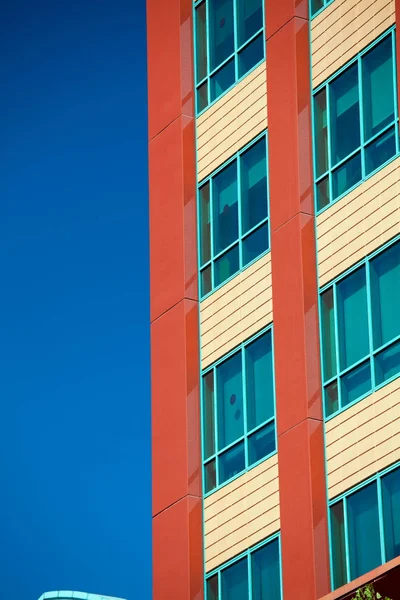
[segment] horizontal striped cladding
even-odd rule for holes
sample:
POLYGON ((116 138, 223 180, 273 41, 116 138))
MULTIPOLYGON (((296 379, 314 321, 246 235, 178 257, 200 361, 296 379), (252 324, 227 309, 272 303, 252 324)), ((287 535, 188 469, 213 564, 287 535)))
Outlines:
POLYGON ((398 378, 341 413, 326 423, 326 450, 329 498, 333 498, 400 459, 400 378, 398 378))
POLYGON ((274 455, 232 482, 208 497, 204 501, 204 523, 206 572, 208 572, 278 531, 280 527, 278 465, 277 455, 274 455))
POLYGON ((272 305, 271 253, 269 252, 262 257, 206 299, 200 303, 200 319, 202 368, 205 368, 211 364, 271 322, 273 318, 272 305))
POLYGON ((317 217, 318 266, 320 287, 328 282, 389 240, 400 232, 400 158, 397 158, 360 185, 317 217))
POLYGON ((336 0, 311 21, 312 79, 312 86, 316 87, 333 74, 395 22, 395 0, 336 0))
POLYGON ((217 102, 197 118, 197 158, 198 182, 203 179, 254 138, 267 128, 267 102, 266 65, 265 61, 245 78, 217 102))

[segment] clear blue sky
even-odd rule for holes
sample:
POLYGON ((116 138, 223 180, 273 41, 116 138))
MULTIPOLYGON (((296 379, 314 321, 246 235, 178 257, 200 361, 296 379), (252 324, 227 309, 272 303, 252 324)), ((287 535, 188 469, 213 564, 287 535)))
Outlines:
POLYGON ((145 1, 137 0, 2 0, 0 16, 0 279, 0 477, 0 597, 9 600, 35 600, 47 589, 75 589, 143 600, 151 599, 150 528, 150 436, 147 163, 145 1))

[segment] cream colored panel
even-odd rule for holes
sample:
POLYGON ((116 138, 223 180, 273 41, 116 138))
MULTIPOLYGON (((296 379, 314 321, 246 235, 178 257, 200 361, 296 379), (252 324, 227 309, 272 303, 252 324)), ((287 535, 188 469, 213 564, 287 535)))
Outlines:
POLYGON ((271 253, 270 251, 206 299, 200 303, 201 350, 202 360, 202 368, 206 367, 265 326, 272 322, 272 293, 271 270, 271 253))
POLYGON ((222 564, 236 555, 278 531, 280 527, 278 475, 278 462, 276 454, 229 484, 225 486, 204 500, 205 559, 207 572, 222 564))
POLYGON ((395 0, 334 0, 330 5, 311 21, 312 77, 312 84, 314 88, 324 81, 381 34, 389 27, 395 23, 395 0))
POLYGON ((400 158, 397 158, 317 217, 318 264, 319 272, 319 284, 322 286, 400 232, 400 158))
POLYGON ((329 498, 332 498, 352 487, 400 459, 400 377, 330 420, 326 424, 326 451, 328 478, 329 498))
POLYGON ((197 154, 198 180, 200 181, 260 133, 267 128, 267 104, 266 65, 265 61, 218 101, 201 115, 197 118, 197 154))

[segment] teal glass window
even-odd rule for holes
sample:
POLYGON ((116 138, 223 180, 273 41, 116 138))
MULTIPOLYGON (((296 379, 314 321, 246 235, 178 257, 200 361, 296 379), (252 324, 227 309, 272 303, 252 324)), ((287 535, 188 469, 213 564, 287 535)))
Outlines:
POLYGON ((377 386, 400 374, 400 283, 400 241, 396 240, 382 250, 365 259, 360 265, 352 269, 350 273, 345 273, 322 291, 320 297, 322 368, 325 416, 329 417, 349 404, 369 393, 377 386))
POLYGON ((265 58, 264 9, 263 0, 201 0, 195 3, 195 68, 197 112, 204 110, 208 105, 219 97, 265 58))
POLYGON ((281 577, 279 537, 275 536, 240 555, 232 562, 227 565, 223 565, 213 572, 206 576, 206 600, 281 600, 281 577))
MULTIPOLYGON (((314 124, 313 128, 316 208, 321 210, 336 200, 396 155, 399 151, 398 118, 396 96, 395 30, 394 28, 363 51, 338 73, 334 75, 314 91, 314 124)), ((317 11, 323 7, 323 0, 312 0, 317 11)))
POLYGON ((310 0, 310 6, 311 16, 313 16, 331 3, 334 0, 310 0))
POLYGON ((335 589, 400 555, 400 466, 397 465, 389 470, 381 473, 354 490, 350 490, 342 497, 334 500, 330 506, 330 548, 332 563, 332 584, 335 589))
POLYGON ((202 421, 204 485, 206 494, 226 482, 261 460, 275 452, 276 448, 272 329, 270 328, 243 344, 226 358, 222 359, 202 374, 202 421))
POLYGON ((201 296, 206 295, 229 278, 269 249, 268 199, 267 156, 267 139, 265 133, 260 138, 242 150, 225 165, 200 184, 198 194, 199 216, 199 244, 200 280, 201 296))

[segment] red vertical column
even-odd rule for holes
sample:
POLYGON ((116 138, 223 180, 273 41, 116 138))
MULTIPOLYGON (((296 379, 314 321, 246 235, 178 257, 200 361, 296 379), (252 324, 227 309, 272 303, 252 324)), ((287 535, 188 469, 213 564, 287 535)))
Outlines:
POLYGON ((267 48, 268 125, 273 302, 274 310, 274 335, 281 528, 283 588, 285 600, 315 600, 330 591, 323 423, 321 393, 318 315, 318 301, 312 170, 310 65, 308 0, 266 0, 267 48))
POLYGON ((201 600, 203 596, 202 516, 199 399, 199 350, 196 230, 196 188, 192 18, 192 0, 147 0, 149 137, 150 254, 152 395, 153 578, 153 600, 201 600))

